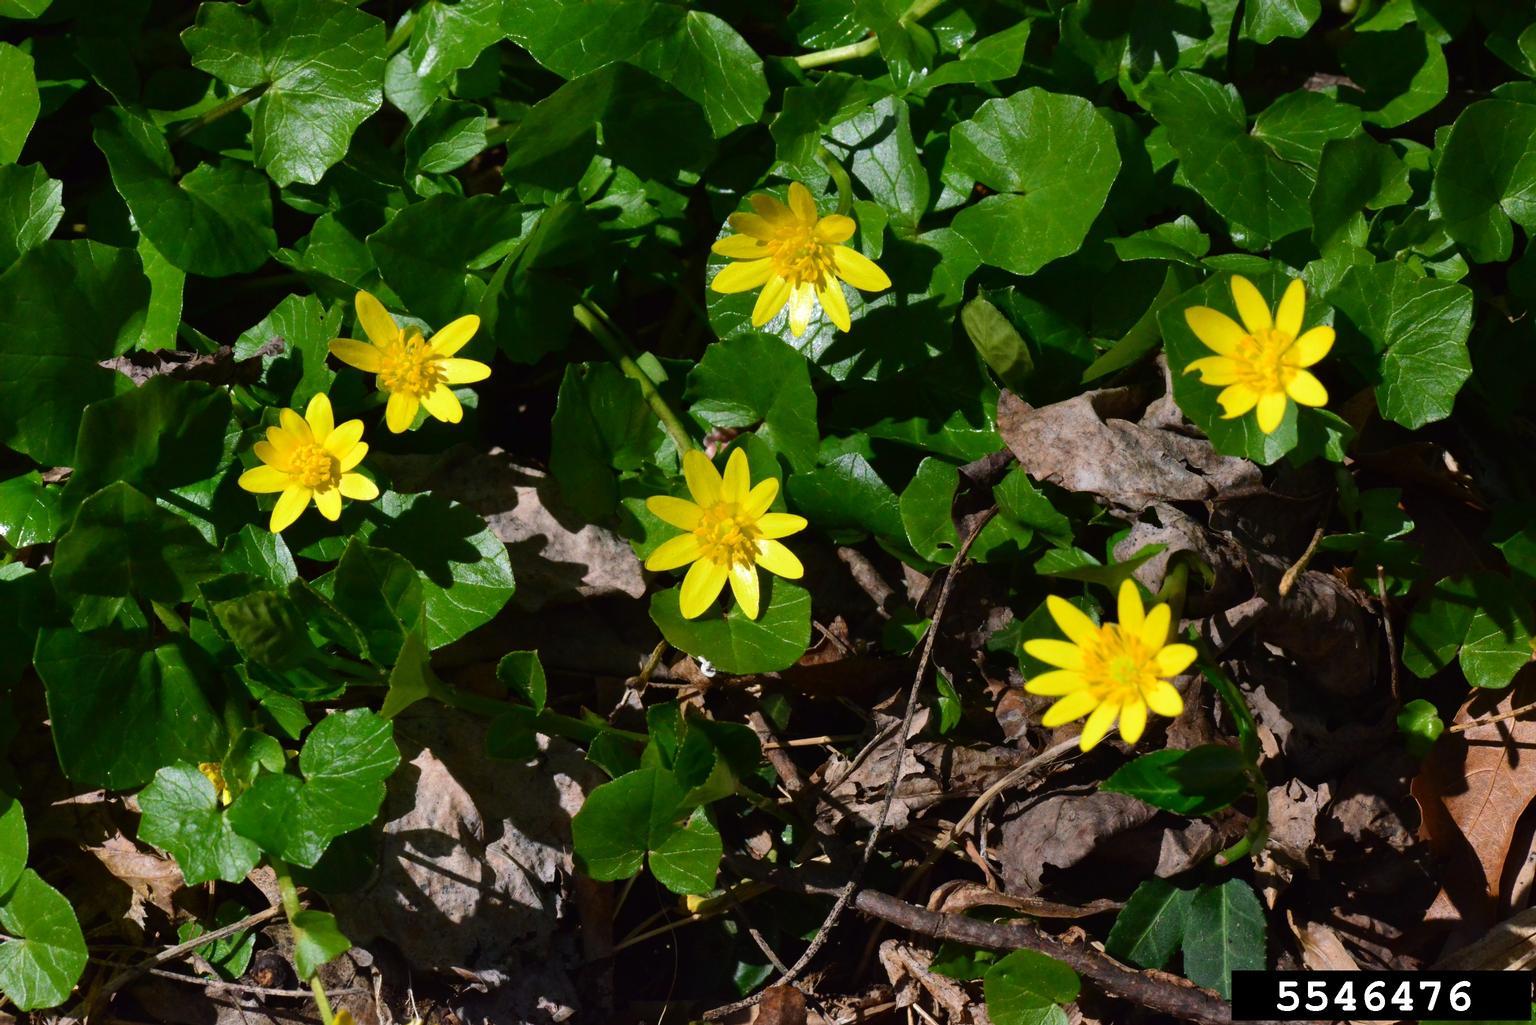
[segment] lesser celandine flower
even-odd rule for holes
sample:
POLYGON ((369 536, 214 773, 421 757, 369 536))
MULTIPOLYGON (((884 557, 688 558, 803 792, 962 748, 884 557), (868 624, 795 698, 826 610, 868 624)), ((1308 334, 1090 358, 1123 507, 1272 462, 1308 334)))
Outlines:
POLYGON ((1186 321, 1199 340, 1218 355, 1192 361, 1183 372, 1199 372, 1203 383, 1225 388, 1217 397, 1226 419, 1234 419, 1256 408, 1258 426, 1266 435, 1279 427, 1290 399, 1304 406, 1324 406, 1329 396, 1319 379, 1306 369, 1323 359, 1334 344, 1335 332, 1330 326, 1318 326, 1301 334, 1305 303, 1305 287, 1299 278, 1290 282, 1274 315, 1256 287, 1248 279, 1235 274, 1229 283, 1242 325, 1215 309, 1197 306, 1185 310, 1186 321))
POLYGON ((199 772, 213 785, 220 804, 226 806, 233 802, 233 794, 222 772, 221 762, 199 762, 198 767, 199 772))
POLYGON ((376 376, 377 387, 389 394, 385 420, 391 432, 401 433, 411 426, 420 407, 442 422, 457 423, 463 419, 462 405, 451 387, 483 380, 492 372, 487 364, 454 356, 473 336, 481 323, 477 315, 466 315, 455 320, 426 340, 415 327, 403 328, 397 324, 379 301, 367 291, 360 291, 355 298, 357 317, 369 341, 339 338, 330 342, 330 353, 345 363, 376 376))
POLYGON ((797 337, 803 334, 818 304, 840 331, 851 330, 850 313, 840 280, 864 291, 879 291, 891 287, 891 280, 873 261, 845 244, 857 227, 851 218, 841 214, 819 215, 814 198, 806 187, 798 182, 790 184, 788 206, 766 193, 751 196, 754 213, 732 213, 727 220, 737 233, 714 242, 712 250, 737 262, 727 265, 710 282, 714 291, 727 294, 763 288, 752 313, 753 326, 764 326, 788 305, 790 330, 797 337))
POLYGON ((1088 715, 1079 741, 1084 752, 1098 744, 1118 719, 1121 737, 1134 744, 1144 732, 1148 709, 1162 716, 1175 717, 1184 709, 1181 695, 1168 680, 1186 670, 1198 655, 1189 644, 1169 643, 1171 612, 1165 603, 1146 611, 1135 583, 1126 579, 1118 594, 1119 623, 1098 625, 1074 605, 1053 595, 1047 598, 1048 611, 1068 640, 1035 639, 1024 642, 1024 650, 1031 656, 1057 668, 1026 681, 1025 688, 1029 693, 1060 698, 1042 717, 1042 726, 1056 727, 1088 715))
POLYGON ((280 425, 267 428, 267 439, 256 443, 252 450, 263 465, 245 471, 238 480, 240 487, 252 493, 281 493, 270 516, 269 530, 278 534, 293 523, 313 501, 320 513, 333 522, 341 514, 342 498, 367 501, 377 498, 380 492, 372 480, 354 470, 369 449, 361 439, 365 427, 359 418, 334 425, 332 406, 327 396, 319 393, 311 399, 302 418, 292 409, 280 410, 280 425))
POLYGON ((681 586, 680 609, 685 618, 695 618, 708 609, 728 582, 738 603, 749 618, 757 619, 760 609, 758 566, 787 579, 798 579, 804 573, 799 559, 777 540, 804 529, 808 522, 802 516, 768 511, 778 492, 779 482, 771 477, 752 486, 747 458, 739 448, 729 456, 723 478, 705 454, 694 449, 683 453, 683 471, 692 500, 660 495, 647 499, 647 509, 665 522, 688 532, 661 544, 644 563, 653 572, 674 569, 692 563, 681 586))

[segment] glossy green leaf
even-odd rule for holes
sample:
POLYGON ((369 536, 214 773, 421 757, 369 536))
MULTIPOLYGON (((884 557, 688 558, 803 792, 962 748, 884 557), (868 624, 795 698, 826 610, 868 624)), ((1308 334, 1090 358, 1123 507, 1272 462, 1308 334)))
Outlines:
POLYGON ((1238 749, 1214 743, 1186 750, 1167 749, 1140 756, 1114 772, 1101 786, 1102 790, 1129 795, 1161 809, 1184 815, 1206 815, 1229 805, 1248 790, 1244 759, 1238 749))
POLYGON ((25 869, 28 857, 29 845, 28 833, 21 804, 12 794, 0 789, 0 894, 9 891, 25 869))
POLYGON ((351 941, 341 932, 334 914, 307 908, 291 918, 294 944, 294 964, 300 979, 311 979, 321 965, 347 952, 351 947, 351 941))
POLYGON ((226 462, 225 437, 233 413, 227 391, 203 383, 156 376, 130 392, 92 404, 82 415, 72 477, 68 484, 68 494, 77 498, 118 480, 153 493, 202 481, 216 474, 226 462))
POLYGON ((589 521, 603 521, 612 515, 619 499, 615 471, 638 469, 643 460, 653 456, 664 439, 659 422, 647 404, 638 384, 607 363, 587 366, 571 365, 566 368, 553 418, 554 439, 550 459, 551 471, 569 505, 589 521))
POLYGON ((69 530, 57 542, 52 578, 55 588, 66 597, 92 595, 110 597, 136 595, 148 600, 173 603, 189 600, 196 595, 195 585, 220 573, 218 553, 189 522, 159 506, 126 483, 107 486, 82 503, 69 530))
POLYGON ((543 711, 546 703, 548 690, 544 669, 536 651, 513 651, 504 656, 497 665, 496 673, 497 679, 519 697, 533 707, 536 712, 543 711))
POLYGON ((0 43, 0 165, 16 163, 41 109, 41 104, 38 86, 34 73, 34 61, 30 54, 9 43, 0 43))
POLYGON ((1317 183, 1311 195, 1310 206, 1313 222, 1313 240, 1321 251, 1344 239, 1354 217, 1364 209, 1379 209, 1408 201, 1411 197, 1407 166, 1388 147, 1365 136, 1331 141, 1325 145, 1320 162, 1317 183))
POLYGON ((1066 1025, 1068 1018, 1063 1006, 1076 1000, 1081 988, 1081 982, 1076 972, 1066 964, 1036 951, 1021 949, 1012 951, 989 967, 983 979, 983 987, 988 1017, 997 1025, 1066 1025))
POLYGON ((713 886, 721 851, 720 837, 699 808, 682 822, 686 807, 684 793, 669 771, 654 766, 633 771, 594 789, 572 821, 573 848, 584 870, 596 880, 626 879, 639 871, 649 854, 653 874, 674 892, 705 893, 713 886))
POLYGON ((934 562, 945 563, 952 562, 960 541, 950 513, 959 481, 959 473, 954 465, 933 457, 923 459, 913 478, 899 498, 899 507, 907 538, 916 552, 924 558, 934 562))
POLYGON ((728 586, 718 602, 696 619, 684 619, 679 608, 679 586, 658 592, 651 597, 650 615, 669 643, 705 661, 726 673, 741 674, 772 672, 787 668, 798 660, 810 643, 811 596, 805 589, 758 569, 762 593, 759 619, 749 619, 735 602, 728 586))
POLYGON ((67 999, 87 964, 87 947, 74 911, 67 899, 29 868, 7 894, 0 894, 0 990, 22 1011, 59 1005, 67 999))
POLYGON ((1510 220, 1529 230, 1536 226, 1536 106, 1496 98, 1473 103, 1458 116, 1445 140, 1434 174, 1433 195, 1449 235, 1463 246, 1469 258, 1479 262, 1509 259, 1513 238, 1510 220))
POLYGON ((42 165, 0 165, 0 273, 15 262, 22 254, 39 245, 51 235, 63 217, 62 183, 49 177, 42 165))
POLYGON ((0 538, 16 549, 53 541, 64 524, 58 488, 45 485, 39 473, 35 471, 0 482, 0 538))
POLYGON ((241 882, 258 861, 260 853, 255 843, 236 834, 227 819, 213 784, 194 765, 178 764, 159 769, 150 785, 137 795, 142 817, 137 837, 172 854, 188 886, 216 879, 231 882, 241 882))
POLYGON ((1245 34, 1257 44, 1266 44, 1280 37, 1301 37, 1315 23, 1321 12, 1321 0, 1248 0, 1243 9, 1243 29, 1245 34))
POLYGON ((1152 878, 1140 883, 1116 918, 1105 941, 1105 950, 1115 957, 1148 969, 1163 969, 1184 941, 1189 906, 1195 895, 1195 890, 1180 889, 1164 879, 1152 878))
POLYGON ((804 359, 781 340, 765 335, 739 335, 711 345, 689 376, 686 396, 694 416, 716 428, 752 429, 795 468, 813 468, 820 439, 816 419, 816 399, 804 359))

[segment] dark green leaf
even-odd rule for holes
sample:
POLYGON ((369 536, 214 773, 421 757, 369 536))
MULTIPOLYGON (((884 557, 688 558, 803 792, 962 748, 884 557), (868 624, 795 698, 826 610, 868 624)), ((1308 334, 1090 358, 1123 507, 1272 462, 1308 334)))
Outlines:
POLYGON ((1244 758, 1236 748, 1212 744, 1185 750, 1168 749, 1141 756, 1120 768, 1101 786, 1102 790, 1130 795, 1161 809, 1185 815, 1206 815, 1229 805, 1247 790, 1244 758))
POLYGON ((757 428, 757 434, 798 469, 814 468, 820 438, 816 421, 816 399, 804 359, 781 340, 764 334, 738 335, 711 345, 689 377, 686 395, 693 415, 716 428, 757 428))
POLYGON ((137 795, 142 815, 138 833, 139 839, 157 846, 173 855, 188 886, 216 879, 231 882, 241 882, 255 865, 260 854, 256 844, 236 834, 227 820, 213 785, 198 769, 190 765, 178 764, 159 769, 151 783, 137 795))
POLYGON ((1180 889, 1164 879, 1152 878, 1140 883, 1117 917, 1105 941, 1105 950, 1115 957, 1149 969, 1163 969, 1184 941, 1188 911, 1196 891, 1180 889))
POLYGON ((0 272, 4 271, 24 253, 40 244, 50 236, 63 216, 62 183, 49 177, 47 171, 39 164, 27 165, 0 165, 0 272))
POLYGON ((1444 221, 1445 230, 1478 262, 1508 260, 1512 250, 1511 219, 1528 230, 1536 227, 1536 106, 1500 99, 1475 102, 1459 115, 1446 138, 1434 175, 1433 196, 1444 221))
POLYGON ((119 482, 92 495, 80 507, 70 528, 57 543, 52 579, 57 591, 65 597, 91 595, 119 598, 134 595, 150 600, 175 604, 196 597, 196 584, 221 573, 218 553, 188 521, 160 507, 132 487, 119 482))
POLYGON ((1263 910, 1250 885, 1241 879, 1233 878, 1223 883, 1203 885, 1195 894, 1188 907, 1183 942, 1185 975, 1191 980, 1215 991, 1225 998, 1230 995, 1231 973, 1236 970, 1262 970, 1265 966, 1265 942, 1266 928, 1263 910))
POLYGON ((15 163, 18 158, 41 108, 32 55, 8 43, 0 43, 0 165, 15 163))
POLYGON ((43 484, 40 473, 34 471, 0 482, 0 538, 14 548, 22 548, 53 541, 64 521, 60 506, 60 490, 43 484))

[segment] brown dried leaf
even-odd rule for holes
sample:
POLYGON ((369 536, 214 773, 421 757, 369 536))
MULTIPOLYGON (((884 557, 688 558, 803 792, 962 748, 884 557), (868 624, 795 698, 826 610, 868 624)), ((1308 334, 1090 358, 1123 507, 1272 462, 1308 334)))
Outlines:
POLYGON ((757 1012, 753 1020, 756 1025, 807 1025, 807 1009, 805 997, 799 990, 790 985, 775 985, 764 990, 757 1006, 757 1012))
POLYGON ((1359 971, 1359 965, 1343 944, 1334 929, 1324 923, 1308 921, 1298 923, 1289 909, 1286 913, 1287 923, 1300 944, 1303 963, 1307 969, 1330 971, 1359 971))

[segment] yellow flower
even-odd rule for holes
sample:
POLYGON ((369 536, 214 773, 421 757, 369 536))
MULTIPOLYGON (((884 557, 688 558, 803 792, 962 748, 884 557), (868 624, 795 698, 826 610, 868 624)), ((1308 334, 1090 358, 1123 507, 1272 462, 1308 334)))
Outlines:
POLYGON ((267 428, 267 439, 256 443, 252 451, 264 464, 245 471, 238 480, 240 487, 252 493, 281 493, 272 511, 269 529, 278 534, 296 521, 312 500, 323 516, 333 521, 339 517, 343 498, 366 501, 377 498, 380 492, 372 480, 353 471, 366 455, 369 446, 361 440, 364 428, 360 418, 334 425, 332 406, 326 394, 316 394, 310 401, 302 418, 293 409, 280 410, 280 425, 267 428))
POLYGON ((220 804, 226 806, 232 803, 233 795, 222 772, 221 764, 217 762, 202 762, 198 764, 198 771, 207 778, 214 787, 220 804))
POLYGON ((682 583, 680 605, 683 617, 693 619, 710 607, 729 580, 735 598, 749 618, 758 618, 760 593, 757 566, 786 579, 800 579, 804 570, 799 560, 777 540, 804 529, 808 523, 802 516, 768 511, 780 487, 773 477, 751 485, 747 457, 739 448, 728 459, 723 478, 708 457, 696 449, 683 453, 684 476, 693 500, 657 495, 646 500, 647 509, 665 522, 689 532, 664 542, 646 559, 645 568, 654 571, 671 570, 692 563, 682 583))
POLYGON ((1235 274, 1229 283, 1243 327, 1218 310, 1197 306, 1185 310, 1186 321, 1199 340, 1218 355, 1192 361, 1183 372, 1200 372, 1202 383, 1225 388, 1218 396, 1225 420, 1236 418, 1257 407, 1257 422, 1264 434, 1272 433, 1281 423, 1290 398, 1303 406, 1325 406, 1328 396, 1323 384, 1307 369, 1325 357, 1335 341, 1334 328, 1320 325, 1301 335, 1306 291, 1300 278, 1290 282, 1273 317, 1257 288, 1248 279, 1235 274))
POLYGON ((426 341, 418 329, 399 327, 380 302, 368 292, 359 291, 355 301, 358 320, 370 342, 341 338, 331 341, 328 351, 346 364, 375 375, 377 387, 389 394, 385 418, 390 431, 397 434, 411 427, 420 406, 440 422, 459 423, 464 412, 451 387, 485 380, 491 373, 490 367, 483 363, 453 356, 476 334, 480 321, 477 315, 460 316, 426 341))
POLYGON ((1171 613, 1166 603, 1145 610, 1135 583, 1123 581, 1118 598, 1119 624, 1095 625, 1088 616, 1062 598, 1048 596, 1047 609, 1068 640, 1035 639, 1024 642, 1024 651, 1034 658, 1058 668, 1030 679, 1024 686, 1029 693, 1060 698, 1042 717, 1042 726, 1056 727, 1088 715, 1079 742, 1085 752, 1101 742, 1118 717, 1121 736, 1134 744, 1143 733, 1149 708, 1161 716, 1175 717, 1183 711, 1182 697, 1168 680, 1186 670, 1196 657, 1196 650, 1188 644, 1168 643, 1171 613))
POLYGON ((845 244, 857 227, 851 218, 840 213, 819 217, 814 198, 805 186, 797 182, 790 184, 788 206, 768 194, 758 194, 750 197, 755 213, 733 213, 727 220, 738 233, 716 241, 711 251, 738 261, 723 268, 710 283, 714 291, 728 295, 763 287, 753 311, 753 326, 764 326, 788 304, 790 329, 797 338, 805 332, 817 302, 839 330, 850 331, 850 313, 839 279, 863 291, 879 291, 892 287, 889 277, 874 262, 845 244))

